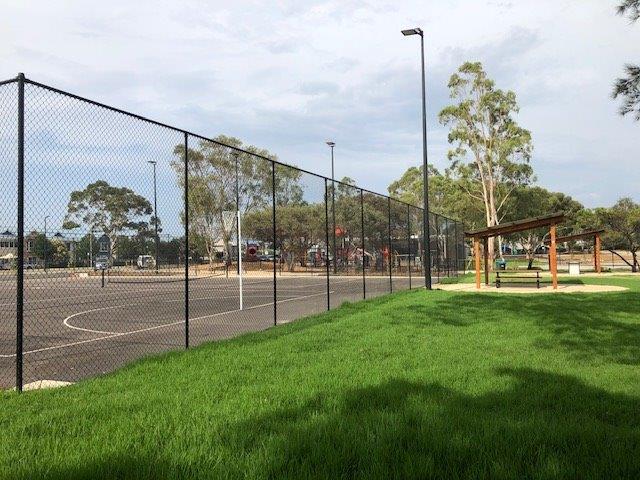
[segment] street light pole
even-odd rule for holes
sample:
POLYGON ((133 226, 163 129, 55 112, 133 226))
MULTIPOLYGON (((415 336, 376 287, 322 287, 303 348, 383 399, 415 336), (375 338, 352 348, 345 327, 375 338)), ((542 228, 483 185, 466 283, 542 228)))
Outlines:
POLYGON ((401 31, 404 36, 419 35, 421 40, 422 93, 422 116, 423 138, 423 194, 424 198, 423 209, 423 241, 424 253, 423 262, 424 264, 423 269, 425 276, 425 285, 427 289, 432 290, 431 273, 430 236, 429 212, 428 189, 428 178, 427 137, 426 112, 426 96, 425 73, 424 40, 424 32, 419 28, 414 28, 401 31))
POLYGON ((48 244, 47 235, 47 221, 50 216, 48 215, 44 217, 44 270, 46 273, 47 269, 48 244))
POLYGON ((334 161, 334 152, 335 142, 331 141, 327 141, 326 144, 330 147, 331 151, 331 167, 332 189, 332 212, 333 234, 332 238, 333 240, 333 268, 334 274, 337 274, 337 262, 336 239, 336 231, 335 208, 335 184, 334 161))
POLYGON ((155 270, 157 274, 159 270, 158 260, 159 258, 159 248, 158 225, 157 200, 157 193, 156 170, 157 161, 149 161, 147 162, 153 166, 153 174, 154 196, 154 215, 155 237, 155 270))

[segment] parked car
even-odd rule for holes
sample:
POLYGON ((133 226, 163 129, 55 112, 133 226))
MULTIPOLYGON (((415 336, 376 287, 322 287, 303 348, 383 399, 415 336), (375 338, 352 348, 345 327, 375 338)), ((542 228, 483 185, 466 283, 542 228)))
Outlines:
MULTIPOLYGON (((265 254, 261 255, 258 255, 257 258, 258 260, 263 261, 268 261, 273 262, 274 260, 274 255, 272 254, 265 254)), ((276 254, 275 259, 279 259, 281 255, 277 255, 276 254)))
POLYGON ((36 263, 27 261, 23 263, 23 269, 27 270, 28 269, 34 269, 38 268, 38 265, 36 263))
POLYGON ((106 256, 98 256, 95 261, 94 268, 94 270, 107 270, 109 267, 109 258, 106 256))
POLYGON ((151 268, 155 267, 155 260, 153 256, 149 255, 139 255, 136 263, 138 268, 141 269, 151 268))

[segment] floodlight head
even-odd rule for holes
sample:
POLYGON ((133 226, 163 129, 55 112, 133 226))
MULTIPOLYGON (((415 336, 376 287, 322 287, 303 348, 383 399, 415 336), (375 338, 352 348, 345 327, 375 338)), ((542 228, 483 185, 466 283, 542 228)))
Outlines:
POLYGON ((335 142, 331 141, 327 141, 326 143, 328 146, 333 147, 335 146, 335 142))
POLYGON ((154 165, 158 164, 157 163, 157 161, 147 161, 147 163, 154 165))
POLYGON ((420 28, 412 28, 414 29, 409 29, 403 30, 401 31, 404 36, 418 35, 422 36, 423 32, 420 28))

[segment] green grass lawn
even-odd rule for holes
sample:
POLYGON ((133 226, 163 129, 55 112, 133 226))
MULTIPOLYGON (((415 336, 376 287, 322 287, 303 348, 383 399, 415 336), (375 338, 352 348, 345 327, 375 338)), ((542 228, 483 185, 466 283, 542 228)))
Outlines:
POLYGON ((629 292, 600 294, 505 295, 412 291, 346 306, 329 313, 240 338, 144 360, 111 375, 58 390, 0 394, 0 478, 363 478, 583 478, 640 478, 640 280, 621 277, 583 280, 629 286, 629 292))

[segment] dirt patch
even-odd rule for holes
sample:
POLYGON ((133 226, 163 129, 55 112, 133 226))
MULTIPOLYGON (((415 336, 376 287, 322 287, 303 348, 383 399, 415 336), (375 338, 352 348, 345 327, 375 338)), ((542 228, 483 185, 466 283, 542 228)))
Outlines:
POLYGON ((442 284, 437 286, 437 289, 448 291, 482 293, 503 293, 507 294, 511 293, 526 294, 571 293, 600 293, 625 291, 629 289, 624 287, 608 285, 558 285, 558 289, 555 291, 551 285, 546 285, 540 288, 536 288, 535 285, 529 286, 502 286, 498 288, 493 285, 487 286, 482 284, 480 290, 476 289, 475 284, 442 284))

